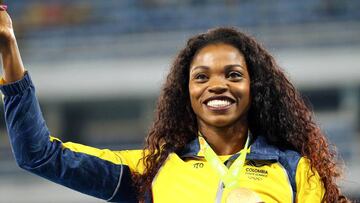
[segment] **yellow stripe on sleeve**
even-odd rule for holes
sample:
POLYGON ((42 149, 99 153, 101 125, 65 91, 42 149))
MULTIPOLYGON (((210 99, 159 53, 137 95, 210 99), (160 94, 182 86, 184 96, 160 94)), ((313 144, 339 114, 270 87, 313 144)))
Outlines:
POLYGON ((100 149, 71 142, 68 142, 64 143, 59 139, 55 137, 50 136, 50 141, 52 142, 57 141, 62 143, 62 147, 70 150, 74 152, 77 152, 82 153, 100 158, 100 159, 108 161, 115 164, 123 164, 122 160, 119 153, 115 153, 115 152, 108 149, 100 149))

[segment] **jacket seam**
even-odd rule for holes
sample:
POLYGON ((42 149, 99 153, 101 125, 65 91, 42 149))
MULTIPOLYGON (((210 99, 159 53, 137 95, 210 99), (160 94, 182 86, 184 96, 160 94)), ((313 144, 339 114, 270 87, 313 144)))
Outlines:
POLYGON ((121 162, 120 167, 121 165, 121 168, 118 181, 117 185, 111 197, 105 201, 111 202, 110 201, 115 198, 116 195, 119 190, 121 185, 121 181, 123 176, 123 163, 121 157, 119 156, 121 162))

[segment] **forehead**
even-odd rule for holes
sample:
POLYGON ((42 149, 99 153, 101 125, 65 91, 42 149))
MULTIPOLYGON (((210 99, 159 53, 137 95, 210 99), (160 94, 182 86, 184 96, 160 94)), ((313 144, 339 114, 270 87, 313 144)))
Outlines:
POLYGON ((211 44, 207 45, 199 50, 198 51, 193 58, 191 63, 191 67, 193 67, 199 65, 204 65, 209 64, 207 65, 222 63, 232 63, 245 64, 245 62, 244 55, 235 47, 231 45, 222 43, 218 43, 220 44, 211 44))

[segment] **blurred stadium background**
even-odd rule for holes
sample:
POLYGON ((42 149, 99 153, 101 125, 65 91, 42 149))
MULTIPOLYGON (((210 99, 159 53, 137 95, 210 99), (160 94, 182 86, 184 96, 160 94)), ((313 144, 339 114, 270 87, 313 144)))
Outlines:
MULTIPOLYGON (((360 198, 360 64, 360 0, 304 0, 300 1, 282 0, 238 0, 107 0, 12 0, 6 2, 9 6, 8 10, 12 17, 24 62, 33 77, 44 115, 53 134, 65 141, 77 142, 101 148, 120 149, 128 149, 141 147, 147 130, 151 122, 157 96, 161 85, 173 58, 189 36, 216 26, 238 26, 258 39, 271 51, 296 85, 314 108, 317 120, 330 139, 337 147, 340 155, 346 165, 344 169, 345 176, 340 183, 344 192, 354 200, 360 198)), ((1 115, 0 130, 0 202, 102 202, 98 200, 46 181, 25 172, 17 167, 12 156, 4 122, 1 115)))

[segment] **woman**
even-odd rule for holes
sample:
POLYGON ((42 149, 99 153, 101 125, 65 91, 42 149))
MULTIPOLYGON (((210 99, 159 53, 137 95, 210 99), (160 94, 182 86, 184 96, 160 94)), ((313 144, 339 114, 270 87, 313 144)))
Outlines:
POLYGON ((116 151, 102 150, 73 143, 64 143, 50 135, 42 116, 34 91, 34 87, 28 72, 24 69, 17 46, 10 19, 4 6, 0 6, 0 35, 4 74, 1 89, 4 95, 5 114, 8 131, 16 160, 20 167, 55 182, 87 194, 110 201, 123 202, 282 202, 335 202, 344 200, 334 179, 340 175, 335 162, 335 153, 329 149, 327 140, 313 120, 311 112, 270 54, 254 39, 232 28, 219 28, 192 37, 176 57, 166 81, 157 105, 156 117, 147 137, 147 143, 143 150, 116 151))

